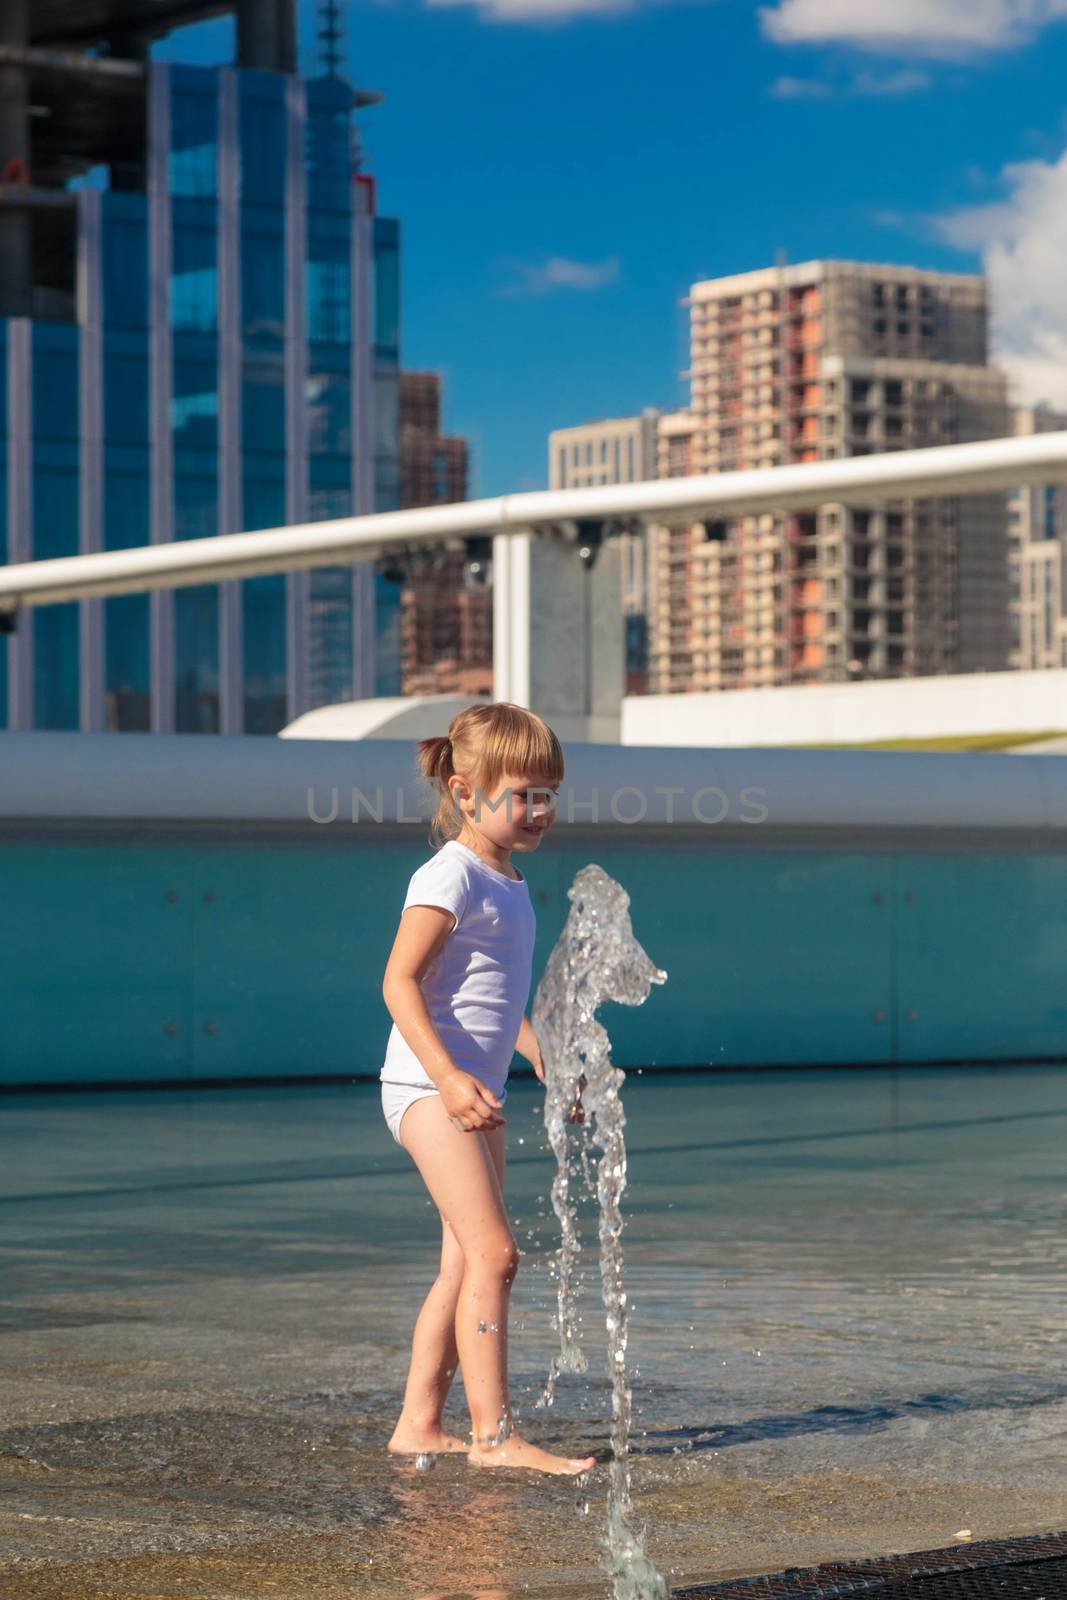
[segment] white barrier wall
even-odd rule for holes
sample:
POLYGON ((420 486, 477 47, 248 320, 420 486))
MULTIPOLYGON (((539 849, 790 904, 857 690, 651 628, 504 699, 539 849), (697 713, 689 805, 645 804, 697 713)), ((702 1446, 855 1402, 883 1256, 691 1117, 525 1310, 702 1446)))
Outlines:
POLYGON ((875 740, 1005 732, 1067 731, 1067 670, 1025 672, 1011 671, 837 685, 774 688, 721 693, 628 696, 622 701, 622 745, 732 746, 855 743, 875 740))

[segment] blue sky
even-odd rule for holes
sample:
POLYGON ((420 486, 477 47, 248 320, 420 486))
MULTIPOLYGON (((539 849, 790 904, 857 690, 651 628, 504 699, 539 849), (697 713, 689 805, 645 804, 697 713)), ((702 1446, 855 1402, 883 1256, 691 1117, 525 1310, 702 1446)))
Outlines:
MULTIPOLYGON (((686 313, 679 301, 696 278, 825 255, 991 273, 996 345, 1021 398, 1067 402, 1067 0, 667 0, 619 5, 612 0, 386 0, 343 2, 348 71, 358 84, 383 91, 384 103, 360 114, 366 164, 378 178, 380 209, 403 222, 403 363, 445 373, 447 427, 472 439, 475 495, 538 487, 546 482, 546 435, 551 427, 685 401, 686 313)), ((217 22, 173 36, 165 54, 208 61, 229 54, 228 24, 217 22)), ((301 0, 302 70, 314 70, 317 4, 301 0)))

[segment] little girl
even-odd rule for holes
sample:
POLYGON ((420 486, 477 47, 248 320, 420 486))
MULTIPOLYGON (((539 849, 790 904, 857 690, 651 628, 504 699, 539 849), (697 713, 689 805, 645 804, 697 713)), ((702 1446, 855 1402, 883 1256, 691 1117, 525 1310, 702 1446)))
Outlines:
MULTIPOLYGON (((544 1083, 540 1048, 525 1010, 531 981, 535 918, 526 878, 510 861, 511 852, 535 852, 551 823, 565 764, 558 738, 538 716, 514 704, 501 702, 473 704, 453 718, 447 736, 419 740, 419 768, 437 789, 439 801, 431 832, 441 848, 412 874, 381 991, 394 1020, 381 1073, 383 1114, 394 1138, 412 1157, 442 1218, 442 1262, 416 1323, 403 1408, 388 1447, 397 1454, 466 1450, 468 1462, 487 1467, 524 1467, 555 1474, 577 1474, 594 1466, 594 1457, 566 1458, 542 1450, 511 1430, 507 1369, 507 1322, 510 1290, 520 1256, 504 1205, 505 1122, 502 1115, 511 1058, 517 1048, 544 1083), (443 1432, 440 1421, 456 1365, 461 1365, 471 1420, 471 1444, 443 1432)), ((570 1120, 585 1116, 578 1103, 570 1120)))

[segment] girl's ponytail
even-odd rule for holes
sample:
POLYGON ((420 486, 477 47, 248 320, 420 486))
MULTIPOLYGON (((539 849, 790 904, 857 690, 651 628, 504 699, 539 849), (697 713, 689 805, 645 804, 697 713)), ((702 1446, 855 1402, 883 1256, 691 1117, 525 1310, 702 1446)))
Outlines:
POLYGON ((431 841, 436 848, 457 832, 454 816, 455 808, 447 781, 454 771, 452 741, 448 735, 439 735, 417 740, 418 764, 422 776, 429 781, 438 794, 438 807, 431 823, 431 841))
POLYGON ((451 741, 447 735, 440 735, 417 740, 419 768, 423 776, 432 781, 438 778, 447 779, 451 772, 451 741))

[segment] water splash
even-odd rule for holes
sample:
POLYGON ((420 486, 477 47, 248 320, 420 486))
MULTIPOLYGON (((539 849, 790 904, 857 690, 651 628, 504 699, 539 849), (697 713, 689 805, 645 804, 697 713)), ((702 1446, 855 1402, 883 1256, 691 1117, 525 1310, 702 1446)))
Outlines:
POLYGON ((632 933, 627 891, 598 866, 592 863, 578 872, 568 892, 572 908, 536 991, 530 1018, 542 1050, 546 1079, 545 1128, 558 1167, 550 1195, 562 1232, 557 1258, 557 1327, 560 1343, 538 1405, 551 1406, 560 1371, 585 1372, 587 1363, 579 1342, 575 1275, 581 1248, 572 1188, 570 1118, 580 1093, 600 1159, 590 1161, 587 1141, 582 1141, 581 1166, 585 1182, 598 1201, 601 1284, 612 1389, 611 1460, 605 1547, 615 1600, 666 1600, 667 1583, 645 1554, 642 1536, 632 1526, 629 1453, 632 1396, 626 1364, 627 1308, 623 1271, 621 1198, 626 1182, 625 1116, 620 1093, 626 1074, 610 1062, 610 1038, 594 1014, 608 1000, 639 1006, 668 975, 655 967, 632 933))
POLYGON ((506 1403, 498 1419, 496 1433, 480 1437, 476 1441, 480 1447, 488 1450, 496 1448, 504 1444, 516 1430, 516 1417, 506 1403))

